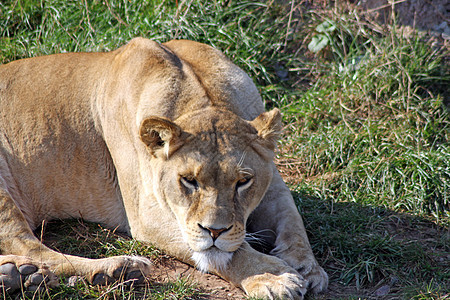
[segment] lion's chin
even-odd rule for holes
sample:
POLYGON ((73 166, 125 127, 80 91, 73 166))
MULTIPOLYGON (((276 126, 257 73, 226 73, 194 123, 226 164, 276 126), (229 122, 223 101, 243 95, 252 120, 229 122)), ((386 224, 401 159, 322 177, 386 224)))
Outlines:
POLYGON ((199 270, 203 272, 207 272, 213 269, 218 270, 223 270, 228 264, 231 260, 234 252, 226 252, 219 249, 213 246, 207 250, 203 251, 196 251, 192 253, 192 258, 195 262, 196 266, 199 270))

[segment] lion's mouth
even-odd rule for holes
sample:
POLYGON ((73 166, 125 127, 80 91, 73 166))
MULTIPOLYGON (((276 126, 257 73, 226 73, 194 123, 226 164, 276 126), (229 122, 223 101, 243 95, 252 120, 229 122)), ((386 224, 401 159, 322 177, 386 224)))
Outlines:
POLYGON ((234 252, 229 252, 223 251, 219 249, 216 246, 212 246, 206 250, 202 251, 193 251, 192 258, 195 262, 196 266, 200 271, 205 272, 216 270, 221 270, 225 269, 231 260, 234 252))

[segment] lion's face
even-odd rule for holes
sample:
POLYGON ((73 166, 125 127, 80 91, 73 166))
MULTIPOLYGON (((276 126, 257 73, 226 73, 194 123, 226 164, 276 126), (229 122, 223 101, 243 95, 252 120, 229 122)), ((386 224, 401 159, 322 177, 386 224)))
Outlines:
POLYGON ((153 191, 157 196, 159 202, 169 207, 178 221, 184 240, 193 251, 193 257, 200 269, 219 268, 224 266, 244 241, 246 220, 259 203, 272 180, 271 162, 274 144, 272 137, 264 136, 273 134, 272 129, 260 127, 274 121, 279 115, 277 111, 271 114, 265 113, 266 120, 245 121, 231 113, 210 109, 201 113, 194 113, 172 122, 165 119, 151 118, 144 121, 141 127, 141 137, 153 157, 153 191))

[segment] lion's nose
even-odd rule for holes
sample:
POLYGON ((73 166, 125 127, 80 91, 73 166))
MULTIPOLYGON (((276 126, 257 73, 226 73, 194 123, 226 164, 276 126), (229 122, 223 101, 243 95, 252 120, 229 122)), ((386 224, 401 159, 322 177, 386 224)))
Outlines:
POLYGON ((209 227, 205 227, 200 224, 197 225, 201 228, 209 232, 214 242, 222 233, 223 233, 230 230, 232 228, 232 224, 231 226, 227 228, 223 228, 217 229, 209 227))

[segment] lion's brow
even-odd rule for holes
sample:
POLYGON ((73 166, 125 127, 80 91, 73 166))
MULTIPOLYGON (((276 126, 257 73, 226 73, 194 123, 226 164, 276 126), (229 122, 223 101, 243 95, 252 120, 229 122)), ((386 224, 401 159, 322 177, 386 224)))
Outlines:
POLYGON ((253 170, 249 168, 244 168, 238 167, 238 171, 239 175, 244 176, 244 177, 247 176, 253 176, 253 170))
POLYGON ((248 151, 244 151, 242 154, 236 167, 237 169, 238 174, 242 176, 251 176, 253 175, 253 171, 252 169, 243 167, 243 165, 247 152, 248 151))
POLYGON ((242 165, 245 159, 247 152, 248 151, 244 151, 242 154, 240 159, 238 163, 238 167, 239 169, 242 165))

